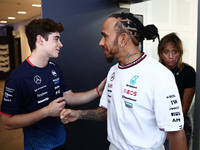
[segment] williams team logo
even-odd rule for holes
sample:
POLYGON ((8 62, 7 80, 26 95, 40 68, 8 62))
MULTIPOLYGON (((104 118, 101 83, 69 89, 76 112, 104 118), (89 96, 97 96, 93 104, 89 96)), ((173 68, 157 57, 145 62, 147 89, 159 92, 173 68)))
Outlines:
POLYGON ((34 82, 37 84, 40 84, 42 81, 41 77, 38 75, 37 74, 34 78, 34 82))
POLYGON ((135 75, 130 81, 131 86, 132 85, 136 84, 136 81, 139 76, 135 75))
POLYGON ((111 76, 110 80, 113 81, 115 77, 115 72, 113 72, 111 76))
POLYGON ((57 74, 53 69, 51 72, 53 76, 57 76, 57 74))

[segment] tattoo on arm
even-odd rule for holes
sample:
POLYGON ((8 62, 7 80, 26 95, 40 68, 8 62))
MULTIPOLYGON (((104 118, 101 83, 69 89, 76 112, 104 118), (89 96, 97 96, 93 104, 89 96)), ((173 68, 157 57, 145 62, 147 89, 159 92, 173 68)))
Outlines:
POLYGON ((90 120, 99 121, 106 121, 107 117, 107 110, 102 108, 96 108, 98 109, 90 110, 85 110, 80 112, 79 120, 80 119, 90 120))
POLYGON ((130 54, 129 53, 126 55, 126 59, 127 57, 128 59, 133 56, 137 54, 138 53, 130 54))

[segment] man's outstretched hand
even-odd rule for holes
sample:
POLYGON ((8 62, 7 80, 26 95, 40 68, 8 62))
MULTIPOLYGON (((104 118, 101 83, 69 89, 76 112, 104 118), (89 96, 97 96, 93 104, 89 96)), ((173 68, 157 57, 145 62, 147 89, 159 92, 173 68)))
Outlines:
POLYGON ((63 109, 60 114, 60 118, 62 123, 64 124, 68 124, 67 123, 76 121, 78 118, 79 114, 77 110, 65 109, 63 109))

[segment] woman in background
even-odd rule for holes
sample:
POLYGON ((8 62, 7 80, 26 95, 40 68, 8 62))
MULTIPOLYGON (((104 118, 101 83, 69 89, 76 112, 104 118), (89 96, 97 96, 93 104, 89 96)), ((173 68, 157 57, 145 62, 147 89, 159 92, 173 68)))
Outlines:
MULTIPOLYGON (((187 145, 188 149, 190 148, 193 130, 193 126, 192 117, 189 111, 191 103, 192 103, 193 97, 195 93, 195 82, 196 74, 194 68, 187 64, 183 62, 182 61, 183 49, 182 42, 178 36, 174 33, 170 33, 162 38, 158 46, 158 49, 159 61, 169 69, 170 69, 173 74, 174 74, 176 82, 179 92, 182 104, 182 108, 184 116, 184 127, 186 135, 187 141, 187 145)), ((166 139, 165 145, 165 149, 167 150, 169 149, 168 142, 166 139)))

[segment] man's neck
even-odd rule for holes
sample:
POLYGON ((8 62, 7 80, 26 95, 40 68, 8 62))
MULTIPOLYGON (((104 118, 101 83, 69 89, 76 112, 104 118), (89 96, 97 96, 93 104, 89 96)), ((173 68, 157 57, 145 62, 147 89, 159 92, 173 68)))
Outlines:
POLYGON ((45 67, 48 63, 49 59, 48 57, 44 57, 40 55, 36 55, 38 54, 36 52, 32 52, 29 58, 29 61, 35 66, 41 68, 45 67))
POLYGON ((136 60, 141 57, 142 53, 138 50, 133 50, 135 51, 130 51, 124 52, 123 56, 118 58, 118 60, 121 66, 124 66, 133 62, 136 60))

